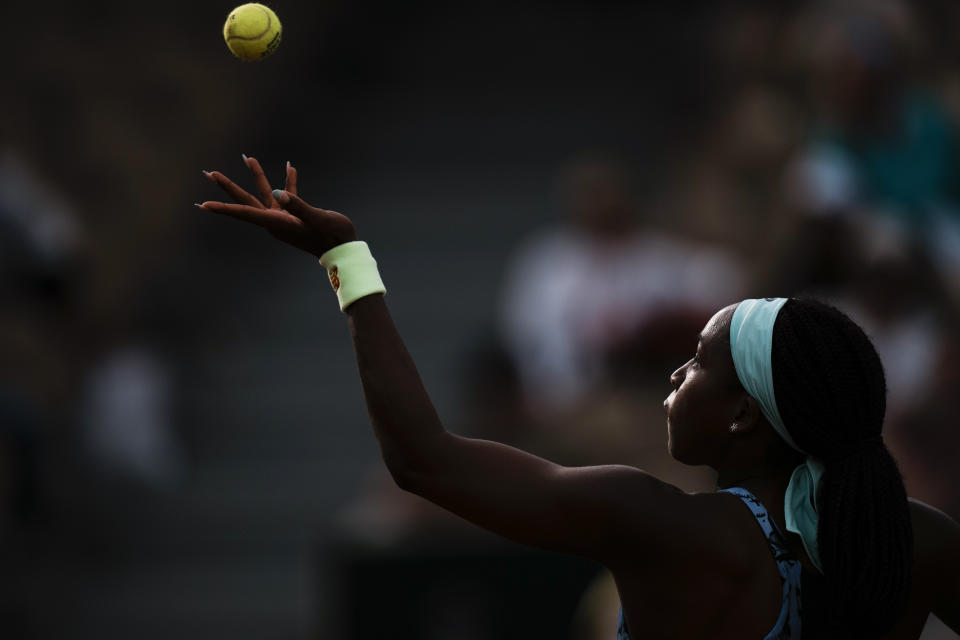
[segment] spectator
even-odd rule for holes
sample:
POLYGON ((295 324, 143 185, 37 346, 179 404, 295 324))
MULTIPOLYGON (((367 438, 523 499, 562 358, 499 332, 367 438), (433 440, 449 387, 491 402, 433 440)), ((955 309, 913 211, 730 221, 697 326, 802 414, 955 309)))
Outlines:
POLYGON ((559 178, 563 202, 568 206, 566 223, 540 230, 518 249, 507 271, 500 306, 500 326, 504 343, 517 368, 525 399, 536 414, 547 415, 573 408, 593 388, 610 382, 612 364, 626 351, 634 355, 655 353, 656 361, 647 363, 655 369, 664 357, 674 357, 677 340, 688 340, 711 308, 737 298, 745 286, 746 276, 737 261, 721 249, 699 245, 643 226, 637 217, 624 169, 605 158, 585 158, 571 164, 559 178), (636 335, 646 336, 646 344, 636 345, 636 335))

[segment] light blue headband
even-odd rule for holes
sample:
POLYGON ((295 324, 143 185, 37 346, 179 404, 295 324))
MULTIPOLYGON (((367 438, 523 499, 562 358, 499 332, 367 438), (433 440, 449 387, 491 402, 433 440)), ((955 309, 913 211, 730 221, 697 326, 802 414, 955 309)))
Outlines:
MULTIPOLYGON (((796 444, 783 423, 775 400, 771 360, 773 327, 779 311, 786 302, 786 298, 745 299, 737 305, 731 322, 730 337, 731 351, 737 376, 747 393, 759 403, 761 411, 776 432, 792 448, 805 454, 796 444)), ((822 572, 817 543, 817 534, 819 518, 817 500, 819 486, 824 469, 821 463, 808 456, 805 464, 798 466, 792 474, 784 499, 786 529, 800 535, 811 562, 822 572)))

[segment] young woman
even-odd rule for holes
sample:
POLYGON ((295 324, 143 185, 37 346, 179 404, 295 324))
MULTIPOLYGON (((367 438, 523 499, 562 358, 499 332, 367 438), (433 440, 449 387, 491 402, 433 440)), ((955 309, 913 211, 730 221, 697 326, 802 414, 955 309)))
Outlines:
POLYGON ((682 463, 711 466, 719 475, 716 493, 688 494, 630 466, 565 467, 494 442, 459 437, 444 430, 388 312, 375 264, 348 217, 310 206, 297 197, 296 170, 288 164, 285 190, 272 190, 257 160, 245 158, 260 197, 256 198, 218 172, 204 172, 238 204, 207 201, 198 207, 259 225, 279 239, 321 258, 347 317, 369 413, 386 464, 397 484, 487 529, 532 546, 592 558, 608 567, 615 577, 622 603, 619 638, 918 638, 930 611, 960 632, 960 527, 942 512, 907 498, 897 467, 881 439, 886 387, 880 360, 863 331, 839 311, 819 303, 790 299, 748 300, 719 310, 701 331, 694 356, 670 376, 674 390, 665 401, 670 453, 682 463))

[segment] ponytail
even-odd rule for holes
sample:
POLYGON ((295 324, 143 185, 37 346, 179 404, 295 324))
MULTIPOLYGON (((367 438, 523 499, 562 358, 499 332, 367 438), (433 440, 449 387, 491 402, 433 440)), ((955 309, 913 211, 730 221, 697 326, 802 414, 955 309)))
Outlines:
POLYGON ((824 601, 831 605, 823 612, 829 619, 814 624, 855 636, 878 637, 890 629, 904 612, 909 592, 912 560, 912 529, 906 493, 897 465, 881 440, 886 390, 882 365, 869 339, 855 323, 837 309, 815 301, 790 299, 782 308, 774 325, 771 361, 777 405, 787 429, 799 447, 825 466, 818 502, 819 510, 818 544, 825 585, 824 601))

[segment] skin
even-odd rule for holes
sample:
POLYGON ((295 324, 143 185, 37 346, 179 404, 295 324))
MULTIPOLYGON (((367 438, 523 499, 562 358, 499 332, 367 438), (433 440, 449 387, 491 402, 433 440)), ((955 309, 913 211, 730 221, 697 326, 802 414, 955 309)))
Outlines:
MULTIPOLYGON (((526 545, 591 558, 607 566, 615 577, 633 638, 762 638, 774 624, 781 606, 780 578, 766 542, 751 513, 738 498, 722 493, 688 494, 636 468, 618 465, 567 468, 499 443, 462 437, 445 431, 380 293, 360 299, 345 310, 370 417, 386 465, 398 485, 484 528, 526 545)), ((700 333, 696 354, 670 376, 674 390, 665 401, 671 455, 690 465, 708 465, 718 471, 718 487, 742 486, 754 493, 767 507, 781 531, 785 531, 782 498, 799 456, 780 440, 736 379, 728 339, 733 306, 718 311, 700 333)), ((285 190, 275 196, 257 160, 244 158, 260 197, 254 197, 219 172, 203 172, 238 204, 208 201, 197 207, 258 225, 285 242, 319 257, 332 247, 359 238, 351 221, 337 212, 311 207, 297 196, 297 170, 287 164, 285 190)), ((931 610, 956 631, 960 631, 960 527, 943 513, 911 500, 915 542, 913 588, 907 612, 887 639, 917 638, 931 610)), ((812 569, 798 536, 787 533, 787 543, 807 569, 812 569)))

